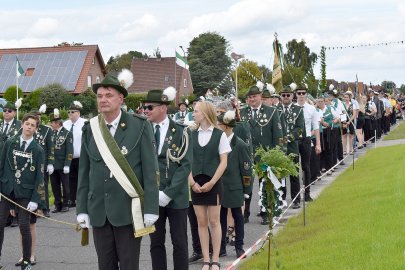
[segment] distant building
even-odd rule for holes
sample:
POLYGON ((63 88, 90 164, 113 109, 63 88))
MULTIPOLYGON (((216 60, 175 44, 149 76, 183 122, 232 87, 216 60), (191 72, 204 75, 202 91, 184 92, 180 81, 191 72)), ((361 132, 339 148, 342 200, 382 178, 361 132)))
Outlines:
POLYGON ((21 48, 7 49, 0 49, 0 95, 4 93, 7 88, 12 85, 16 85, 16 62, 17 56, 21 65, 25 72, 18 80, 19 87, 23 90, 24 93, 28 93, 52 83, 58 83, 62 85, 72 94, 78 94, 84 91, 94 83, 101 82, 106 73, 105 64, 99 49, 98 45, 87 45, 63 43, 57 46, 53 47, 21 48))
POLYGON ((177 103, 182 96, 186 96, 193 93, 193 88, 190 75, 189 70, 177 64, 176 63, 176 57, 172 57, 152 58, 147 57, 143 58, 133 58, 131 66, 131 71, 134 75, 134 82, 128 89, 128 93, 145 93, 153 89, 164 89, 170 86, 176 87, 177 92, 177 103))

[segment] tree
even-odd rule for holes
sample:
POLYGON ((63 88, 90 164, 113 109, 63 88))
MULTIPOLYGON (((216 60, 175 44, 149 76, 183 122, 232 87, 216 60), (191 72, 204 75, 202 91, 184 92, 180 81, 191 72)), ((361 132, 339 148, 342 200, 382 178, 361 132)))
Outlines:
MULTIPOLYGON (((214 32, 206 32, 193 39, 190 43, 188 50, 188 58, 189 68, 194 89, 194 93, 198 96, 204 94, 207 89, 213 89, 219 85, 219 84, 226 76, 230 72, 231 60, 229 56, 229 43, 224 37, 214 32)), ((223 93, 229 92, 231 88, 231 83, 228 82, 219 90, 223 93)))
MULTIPOLYGON (((238 93, 241 89, 242 91, 249 88, 253 85, 256 85, 257 80, 252 77, 255 77, 260 80, 261 80, 262 76, 262 70, 261 70, 256 62, 248 60, 242 60, 239 65, 238 70, 237 68, 238 82, 238 93)), ((235 72, 233 72, 233 78, 235 82, 235 72)))
POLYGON ((272 72, 267 66, 263 65, 262 65, 258 67, 261 71, 262 72, 263 82, 272 83, 272 72))
MULTIPOLYGON (((313 68, 316 62, 318 57, 315 53, 311 53, 309 48, 306 46, 306 42, 302 39, 299 43, 295 38, 286 44, 287 49, 287 53, 283 55, 286 63, 291 65, 295 67, 301 67, 305 75, 307 73, 313 74, 313 68)), ((283 75, 284 77, 284 72, 283 75)))
POLYGON ((321 75, 320 88, 323 92, 327 87, 326 74, 326 52, 325 54, 326 49, 323 45, 321 48, 320 56, 321 66, 321 75))
POLYGON ((62 85, 57 83, 53 83, 53 84, 46 85, 43 89, 40 95, 41 99, 41 104, 46 104, 47 106, 47 113, 49 113, 55 108, 62 108, 64 104, 64 100, 68 98, 70 96, 69 95, 66 91, 66 90, 62 85))
POLYGON ((396 87, 396 86, 395 82, 391 81, 384 81, 381 83, 382 89, 383 89, 391 93, 393 92, 393 91, 396 87))
POLYGON ((21 109, 27 112, 35 108, 39 108, 41 104, 40 105, 41 99, 41 93, 43 89, 44 88, 39 88, 35 90, 27 95, 23 100, 21 109))
MULTIPOLYGON (((9 86, 6 90, 3 97, 8 101, 13 102, 13 103, 17 100, 16 89, 17 87, 14 85, 10 86, 9 86)), ((21 88, 19 86, 18 91, 18 97, 21 98, 23 97, 23 92, 21 88)))
POLYGON ((290 64, 286 64, 288 65, 285 65, 285 70, 282 78, 284 87, 285 86, 290 84, 293 82, 297 83, 297 84, 302 82, 304 78, 305 74, 302 67, 296 67, 290 64))
POLYGON ((403 84, 402 83, 399 89, 402 94, 405 94, 405 85, 403 84))
POLYGON ((143 56, 144 55, 140 52, 136 51, 128 51, 130 52, 119 55, 114 56, 116 57, 111 56, 108 61, 106 67, 108 73, 112 72, 116 72, 117 73, 123 69, 126 68, 126 69, 130 69, 133 57, 134 58, 142 58, 143 56))
POLYGON ((70 105, 73 101, 78 101, 82 103, 83 107, 81 111, 81 115, 90 118, 95 115, 97 114, 97 108, 96 95, 89 86, 85 91, 78 95, 73 96, 73 95, 68 94, 63 104, 64 108, 68 109, 70 105))

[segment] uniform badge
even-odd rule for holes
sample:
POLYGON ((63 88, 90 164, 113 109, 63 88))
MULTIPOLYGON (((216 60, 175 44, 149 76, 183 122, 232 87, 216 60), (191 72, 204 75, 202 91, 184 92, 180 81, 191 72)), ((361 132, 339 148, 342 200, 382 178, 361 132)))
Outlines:
POLYGON ((282 128, 281 123, 278 123, 278 127, 281 131, 282 128))
POLYGON ((125 128, 126 124, 124 123, 122 123, 120 124, 121 128, 125 128))
POLYGON ((250 168, 250 162, 244 162, 243 165, 245 170, 249 170, 250 168))
POLYGON ((68 160, 72 160, 73 159, 73 155, 72 154, 68 154, 68 160))
POLYGON ((128 151, 126 147, 124 146, 122 146, 121 152, 124 156, 128 154, 128 151))
POLYGON ((44 166, 45 165, 41 164, 41 172, 44 173, 44 166))
POLYGON ((251 177, 247 176, 243 176, 243 182, 244 186, 249 186, 251 182, 251 177))
POLYGON ((173 128, 172 130, 173 134, 176 130, 177 129, 173 128))
POLYGON ((35 171, 35 167, 34 166, 30 166, 30 171, 34 172, 35 171))
POLYGON ((70 141, 68 142, 73 143, 73 138, 70 138, 70 141))

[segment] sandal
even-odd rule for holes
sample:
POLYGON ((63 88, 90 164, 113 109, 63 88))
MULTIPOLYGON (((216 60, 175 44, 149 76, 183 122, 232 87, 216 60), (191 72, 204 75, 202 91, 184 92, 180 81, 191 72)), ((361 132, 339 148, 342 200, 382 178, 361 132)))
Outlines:
POLYGON ((211 269, 211 263, 209 262, 203 262, 203 266, 202 269, 207 265, 210 267, 207 269, 211 269))
POLYGON ((21 266, 23 262, 23 258, 21 257, 18 262, 15 263, 15 266, 21 266))
POLYGON ((31 264, 31 265, 35 265, 37 263, 36 258, 36 256, 31 256, 30 260, 31 264))
MULTIPOLYGON (((218 268, 218 270, 222 269, 221 268, 221 266, 219 262, 213 262, 212 261, 211 266, 217 266, 218 268)), ((210 268, 213 270, 215 269, 210 268)))

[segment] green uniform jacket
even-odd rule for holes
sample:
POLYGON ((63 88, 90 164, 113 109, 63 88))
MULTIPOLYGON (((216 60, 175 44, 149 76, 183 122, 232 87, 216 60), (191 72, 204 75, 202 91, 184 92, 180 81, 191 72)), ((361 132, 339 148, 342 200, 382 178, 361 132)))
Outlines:
POLYGON ((305 124, 303 108, 295 104, 291 104, 291 106, 288 110, 288 114, 285 114, 287 141, 288 141, 287 146, 287 153, 299 154, 298 140, 302 138, 305 127, 305 124))
POLYGON ((253 149, 256 150, 260 146, 273 148, 278 145, 282 146, 283 142, 283 138, 282 129, 278 112, 274 107, 270 107, 262 104, 258 113, 257 119, 253 119, 253 113, 251 107, 247 107, 240 110, 241 118, 242 121, 247 121, 250 125, 251 134, 252 138, 253 149))
POLYGON ((223 185, 224 189, 222 202, 222 206, 226 208, 232 208, 241 207, 244 202, 244 194, 250 194, 252 190, 252 183, 251 179, 252 175, 252 166, 251 157, 248 145, 239 138, 235 134, 231 140, 230 144, 232 151, 228 155, 228 164, 226 170, 221 178, 223 185))
MULTIPOLYGON (((99 151, 95 142, 89 122, 83 126, 82 143, 79 166, 76 210, 77 214, 86 213, 89 215, 91 225, 98 227, 103 226, 107 218, 113 226, 123 226, 132 224, 131 203, 131 199, 114 177, 110 177, 110 171, 104 161, 102 155, 99 151)), ((144 190, 144 202, 143 209, 144 213, 159 215, 159 210, 158 189, 159 175, 157 159, 155 152, 154 141, 154 137, 151 124, 145 118, 138 115, 130 115, 123 111, 114 138, 119 148, 124 152, 126 152, 125 156, 144 190)))
POLYGON ((54 145, 52 139, 52 130, 50 127, 40 124, 37 131, 34 136, 34 138, 44 150, 45 156, 45 160, 44 164, 45 168, 48 164, 53 164, 54 162, 54 145))
POLYGON ((21 128, 21 121, 17 120, 14 118, 12 125, 9 128, 7 134, 4 134, 3 131, 5 123, 4 120, 0 122, 0 154, 5 142, 8 138, 12 137, 17 134, 21 128))
POLYGON ((16 136, 6 141, 0 159, 0 192, 7 196, 9 196, 13 190, 14 192, 15 198, 23 198, 30 199, 30 201, 38 203, 45 199, 45 193, 43 181, 44 177, 43 172, 44 167, 43 163, 44 157, 44 153, 42 149, 35 140, 31 141, 26 150, 25 153, 32 154, 32 164, 27 157, 16 156, 17 169, 21 171, 20 184, 17 183, 15 173, 16 173, 13 150, 20 149, 20 136, 16 136))
POLYGON ((179 157, 185 153, 179 149, 182 149, 183 131, 186 126, 174 122, 173 120, 169 119, 169 125, 168 129, 161 152, 158 156, 160 175, 160 184, 159 189, 172 199, 166 207, 177 209, 184 209, 189 207, 189 188, 188 177, 191 171, 191 167, 193 155, 193 147, 191 135, 189 130, 187 131, 188 135, 188 148, 183 158, 179 162, 174 162, 169 159, 169 165, 167 165, 167 151, 169 150, 174 157, 179 157))
POLYGON ((56 131, 52 131, 52 140, 54 144, 54 168, 55 170, 59 170, 63 169, 64 166, 70 166, 73 156, 73 136, 71 132, 66 129, 67 128, 62 127, 59 133, 56 131))
POLYGON ((253 150, 252 139, 250 131, 250 126, 248 122, 237 122, 236 125, 233 130, 234 134, 238 136, 243 141, 248 145, 250 152, 253 158, 253 150))

